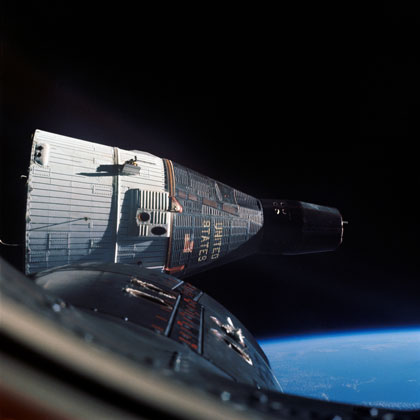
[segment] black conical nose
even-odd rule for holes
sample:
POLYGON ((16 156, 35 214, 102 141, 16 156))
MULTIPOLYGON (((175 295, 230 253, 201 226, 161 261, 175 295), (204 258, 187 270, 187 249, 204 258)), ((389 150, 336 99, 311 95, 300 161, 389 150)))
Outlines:
POLYGON ((322 252, 335 250, 339 246, 342 241, 343 233, 343 221, 340 213, 336 208, 307 203, 298 201, 286 200, 261 200, 263 206, 264 220, 260 252, 268 254, 298 254, 322 252))

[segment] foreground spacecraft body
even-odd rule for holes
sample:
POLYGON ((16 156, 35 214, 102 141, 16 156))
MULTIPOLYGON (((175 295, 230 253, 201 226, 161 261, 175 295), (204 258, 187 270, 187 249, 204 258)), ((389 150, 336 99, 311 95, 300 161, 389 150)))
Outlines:
POLYGON ((205 381, 207 376, 227 379, 261 388, 282 391, 271 370, 267 358, 254 338, 235 316, 209 296, 190 284, 170 275, 127 264, 90 264, 60 267, 39 273, 35 277, 36 283, 53 295, 60 297, 64 301, 95 316, 104 317, 122 326, 137 335, 136 346, 125 345, 122 337, 115 341, 124 347, 125 351, 135 353, 138 358, 150 360, 157 370, 170 369, 182 375, 190 374, 205 381))
POLYGON ((340 213, 334 208, 287 200, 260 200, 173 162, 141 151, 129 151, 37 130, 34 135, 29 172, 26 223, 26 273, 31 274, 50 268, 67 264, 93 261, 134 264, 183 277, 196 273, 215 265, 228 262, 258 252, 292 254, 333 250, 341 243, 343 227, 340 213))
MULTIPOLYGON (((181 279, 211 267, 239 259, 255 253, 292 254, 334 250, 342 242, 343 224, 340 213, 333 208, 289 200, 260 200, 170 161, 139 151, 128 151, 37 130, 34 135, 29 171, 26 222, 25 270, 43 291, 33 290, 28 295, 40 295, 34 313, 68 313, 66 323, 88 342, 88 346, 98 344, 120 357, 128 358, 138 365, 147 365, 152 371, 176 376, 181 381, 210 393, 219 392, 223 401, 235 400, 234 393, 247 406, 264 404, 262 412, 271 411, 288 415, 279 401, 282 389, 272 372, 267 358, 254 338, 235 316, 209 296, 181 279), (44 304, 52 299, 47 296, 54 296, 59 300, 46 310, 44 304), (254 390, 268 392, 255 400, 254 390)), ((2 286, 13 299, 22 300, 22 293, 7 289, 7 280, 2 286)), ((22 290, 30 290, 22 278, 22 290)))
POLYGON ((0 338, 0 411, 5 418, 28 419, 171 419, 211 420, 326 419, 348 420, 363 419, 420 419, 420 412, 348 405, 284 394, 275 382, 263 355, 249 334, 236 318, 208 296, 170 275, 140 268, 136 265, 86 263, 79 266, 56 268, 37 274, 35 283, 0 258, 0 338), (177 340, 178 320, 188 319, 190 307, 204 321, 198 335, 205 338, 196 350, 184 342, 177 340), (163 333, 153 329, 153 318, 160 313, 177 331, 172 332, 166 328, 163 333), (172 320, 170 315, 174 299, 179 311, 172 320), (233 344, 246 352, 254 363, 250 362, 233 344), (169 303, 158 306, 158 298, 169 303), (138 296, 132 294, 129 289, 138 289, 138 296), (146 292, 155 298, 140 297, 146 292))

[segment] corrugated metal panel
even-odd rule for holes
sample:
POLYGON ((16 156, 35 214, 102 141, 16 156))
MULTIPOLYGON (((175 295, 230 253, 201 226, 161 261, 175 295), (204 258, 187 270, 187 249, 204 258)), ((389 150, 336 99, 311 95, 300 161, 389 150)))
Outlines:
MULTIPOLYGON (((108 261, 139 262, 140 255, 144 266, 163 266, 167 253, 168 237, 142 238, 138 232, 133 236, 129 230, 130 215, 135 215, 136 209, 131 209, 130 192, 134 189, 140 189, 143 194, 141 202, 147 203, 151 210, 167 209, 169 205, 167 193, 165 191, 165 170, 161 159, 147 153, 126 151, 103 145, 37 130, 34 135, 29 172, 26 223, 26 272, 30 274, 51 267, 72 263, 88 261, 108 261), (140 168, 140 174, 135 176, 127 176, 120 174, 119 168, 125 162, 135 157, 140 168)), ((156 211, 152 216, 153 223, 169 226, 168 216, 156 211)), ((146 235, 149 228, 142 228, 146 235)))
POLYGON ((165 192, 150 190, 131 189, 126 192, 126 199, 121 211, 121 222, 119 231, 131 236, 155 236, 153 232, 153 227, 163 227, 167 232, 162 236, 169 237, 170 231, 169 194, 165 192))
POLYGON ((154 210, 168 210, 169 206, 169 200, 168 193, 164 192, 145 190, 140 190, 140 206, 145 209, 154 210))
POLYGON ((28 183, 26 238, 26 272, 31 273, 59 265, 87 261, 128 262, 141 264, 146 267, 175 268, 185 274, 189 268, 206 266, 245 243, 261 229, 263 221, 262 211, 258 200, 212 179, 183 167, 144 152, 123 150, 37 130, 34 137, 28 183), (124 172, 123 167, 128 167, 133 170, 124 172))
POLYGON ((241 191, 235 190, 235 200, 238 205, 243 208, 246 208, 254 210, 262 210, 257 199, 242 192, 241 191))
POLYGON ((112 258, 113 250, 111 241, 106 241, 96 248, 90 247, 90 241, 112 235, 114 221, 110 217, 112 210, 112 176, 96 176, 97 160, 106 165, 113 165, 113 151, 111 147, 95 145, 91 143, 39 131, 35 132, 29 173, 27 211, 26 236, 26 272, 31 273, 55 266, 81 261, 96 260, 100 258, 112 258), (49 146, 49 157, 42 167, 35 159, 40 144, 49 146))
POLYGON ((140 176, 121 176, 119 180, 120 192, 119 202, 120 222, 118 229, 119 250, 117 262, 133 262, 140 263, 145 267, 164 267, 167 255, 170 231, 170 221, 167 212, 169 208, 169 198, 165 184, 166 173, 162 159, 145 152, 119 150, 119 157, 121 163, 134 158, 140 167, 140 176), (136 216, 139 210, 149 213, 150 219, 145 223, 137 223, 136 216), (162 236, 153 235, 152 230, 154 226, 161 226, 165 228, 167 233, 162 236))
POLYGON ((183 209, 183 213, 174 215, 171 249, 171 257, 169 267, 184 267, 181 274, 188 274, 189 270, 201 269, 207 266, 236 249, 257 234, 263 223, 263 214, 258 200, 223 184, 174 163, 176 197, 183 209))

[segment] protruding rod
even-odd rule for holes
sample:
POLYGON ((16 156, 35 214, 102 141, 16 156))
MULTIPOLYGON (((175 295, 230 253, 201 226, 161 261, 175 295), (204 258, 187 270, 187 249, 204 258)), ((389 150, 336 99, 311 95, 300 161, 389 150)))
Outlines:
POLYGON ((17 247, 21 245, 19 244, 11 244, 3 242, 0 238, 0 245, 2 245, 12 247, 17 247))

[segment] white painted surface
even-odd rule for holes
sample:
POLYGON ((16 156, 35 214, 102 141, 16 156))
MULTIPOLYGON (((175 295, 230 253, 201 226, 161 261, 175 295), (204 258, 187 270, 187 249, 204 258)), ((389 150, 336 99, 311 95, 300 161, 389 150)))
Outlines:
POLYGON ((37 130, 34 135, 28 182, 28 194, 26 218, 26 273, 29 274, 60 265, 85 262, 140 262, 147 267, 163 267, 166 259, 168 243, 168 236, 154 236, 150 231, 154 224, 165 227, 169 235, 169 218, 164 215, 169 209, 169 202, 165 185, 165 171, 162 159, 139 151, 127 151, 99 144, 37 130), (136 157, 140 168, 140 175, 119 175, 118 165, 136 157), (148 229, 131 227, 137 225, 135 217, 138 209, 154 210, 148 229), (42 165, 36 155, 36 147, 41 144, 48 154, 42 165), (139 200, 133 200, 133 196, 138 196, 139 200))

